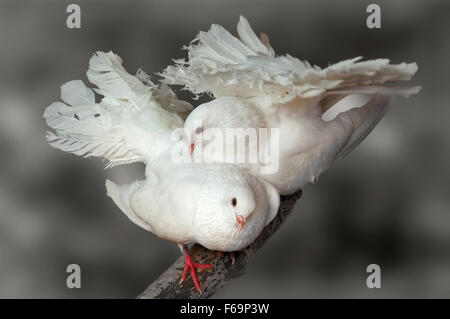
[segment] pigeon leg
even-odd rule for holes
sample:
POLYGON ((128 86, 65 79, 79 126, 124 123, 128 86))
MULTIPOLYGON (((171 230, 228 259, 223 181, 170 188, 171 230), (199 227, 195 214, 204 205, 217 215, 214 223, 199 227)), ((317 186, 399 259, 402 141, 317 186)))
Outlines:
POLYGON ((186 246, 184 245, 182 246, 183 250, 183 253, 185 257, 185 266, 182 277, 179 284, 183 283, 186 278, 188 271, 190 271, 191 276, 197 290, 197 291, 201 292, 200 284, 199 284, 196 272, 196 268, 203 269, 208 269, 212 268, 212 264, 200 264, 193 262, 193 261, 186 246))

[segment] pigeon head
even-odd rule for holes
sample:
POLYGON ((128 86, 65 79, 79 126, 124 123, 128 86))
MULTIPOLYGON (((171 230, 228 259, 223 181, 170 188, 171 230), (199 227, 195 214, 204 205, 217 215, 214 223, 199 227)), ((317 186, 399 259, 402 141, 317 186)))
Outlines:
POLYGON ((273 186, 259 178, 251 175, 233 164, 206 164, 204 168, 208 170, 206 179, 202 181, 202 187, 197 190, 195 218, 194 223, 197 242, 210 249, 225 251, 232 251, 242 249, 255 240, 266 224, 272 220, 278 210, 279 204, 279 194, 273 186))
POLYGON ((247 220, 255 209, 256 205, 254 196, 252 192, 249 191, 252 189, 246 188, 238 188, 229 192, 232 197, 230 203, 233 213, 232 220, 234 217, 239 232, 241 232, 244 227, 247 220))
POLYGON ((206 151, 208 145, 215 142, 219 146, 223 145, 227 140, 226 133, 228 129, 237 129, 258 128, 263 126, 264 121, 260 111, 246 100, 234 97, 221 97, 207 103, 201 104, 191 112, 185 122, 184 128, 189 139, 191 156, 195 152, 196 156, 200 150, 206 151), (201 144, 201 148, 197 147, 201 144))
POLYGON ((247 224, 251 222, 253 215, 257 208, 257 200, 259 188, 255 189, 254 185, 248 182, 247 178, 247 174, 237 167, 227 164, 209 164, 218 168, 208 174, 208 179, 204 182, 198 195, 199 199, 197 204, 195 225, 202 231, 207 229, 210 234, 212 229, 214 230, 214 235, 224 240, 233 239, 246 232, 247 224))

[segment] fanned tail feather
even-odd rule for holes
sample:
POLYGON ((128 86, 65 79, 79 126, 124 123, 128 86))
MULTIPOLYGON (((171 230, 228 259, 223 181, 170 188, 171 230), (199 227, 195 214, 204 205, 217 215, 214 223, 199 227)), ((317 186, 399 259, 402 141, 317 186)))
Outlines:
POLYGON ((44 117, 47 123, 55 132, 48 132, 47 139, 50 145, 61 150, 85 157, 93 156, 105 158, 109 161, 107 167, 140 161, 144 161, 152 156, 161 141, 156 141, 152 144, 154 148, 149 150, 147 146, 148 141, 142 142, 142 137, 137 137, 132 134, 144 134, 147 139, 151 139, 161 133, 183 125, 183 120, 193 107, 188 103, 177 99, 175 94, 166 84, 158 85, 152 83, 149 76, 140 69, 135 76, 128 73, 122 65, 122 59, 113 53, 96 52, 90 61, 87 73, 88 79, 98 88, 92 89, 88 88, 81 80, 76 80, 65 83, 61 88, 61 99, 66 103, 56 102, 47 107, 44 113, 44 117), (103 96, 102 101, 96 104, 94 91, 103 96))
POLYGON ((339 62, 324 69, 311 65, 306 61, 302 61, 289 55, 277 56, 269 43, 267 35, 263 35, 258 38, 245 18, 241 16, 237 28, 240 39, 235 37, 220 25, 212 25, 208 32, 200 32, 197 37, 189 47, 188 60, 179 61, 174 65, 169 67, 161 74, 169 84, 183 85, 187 89, 196 94, 211 93, 215 96, 238 96, 246 98, 262 95, 270 97, 273 102, 286 103, 298 97, 309 98, 324 96, 331 92, 344 88, 355 90, 362 86, 370 86, 370 93, 411 95, 419 92, 417 87, 412 89, 391 87, 391 83, 410 80, 417 70, 417 63, 390 64, 389 59, 380 59, 364 61, 359 57, 339 62))
POLYGON ((137 161, 141 160, 141 156, 132 149, 128 148, 122 135, 120 124, 115 124, 115 112, 107 108, 103 105, 95 103, 93 91, 85 86, 82 81, 76 80, 64 84, 61 88, 61 99, 68 104, 60 102, 53 103, 44 111, 44 117, 49 127, 53 128, 56 133, 48 132, 46 138, 50 145, 55 148, 81 156, 87 157, 91 156, 102 157, 109 160, 108 167, 137 161))

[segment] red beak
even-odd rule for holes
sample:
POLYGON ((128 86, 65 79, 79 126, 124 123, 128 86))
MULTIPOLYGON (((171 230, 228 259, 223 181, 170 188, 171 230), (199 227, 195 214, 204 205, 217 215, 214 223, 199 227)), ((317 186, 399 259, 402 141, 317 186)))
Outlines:
POLYGON ((241 215, 236 215, 236 219, 238 224, 238 228, 240 232, 241 232, 243 228, 246 221, 246 219, 241 215))
POLYGON ((192 143, 191 142, 189 150, 190 154, 191 156, 194 150, 195 146, 195 145, 196 144, 192 143))

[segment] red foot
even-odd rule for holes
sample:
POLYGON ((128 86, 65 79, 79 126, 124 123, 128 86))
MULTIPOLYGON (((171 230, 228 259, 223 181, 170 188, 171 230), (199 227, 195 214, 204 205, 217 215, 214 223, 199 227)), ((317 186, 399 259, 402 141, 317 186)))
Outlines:
POLYGON ((208 269, 212 268, 212 264, 200 264, 193 262, 191 257, 186 247, 183 247, 183 252, 185 256, 185 266, 182 277, 179 284, 183 283, 186 278, 189 269, 193 281, 197 290, 201 293, 201 289, 198 280, 195 268, 204 269, 208 269))

